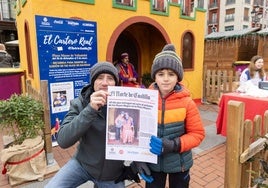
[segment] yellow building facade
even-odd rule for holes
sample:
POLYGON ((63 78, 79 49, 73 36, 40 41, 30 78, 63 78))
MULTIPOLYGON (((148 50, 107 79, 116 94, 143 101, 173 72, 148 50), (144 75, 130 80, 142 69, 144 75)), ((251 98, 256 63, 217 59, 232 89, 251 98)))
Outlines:
POLYGON ((159 11, 156 7, 155 1, 151 0, 134 0, 130 1, 102 0, 24 0, 18 0, 16 6, 17 16, 16 20, 20 50, 21 69, 26 70, 26 79, 30 79, 34 87, 39 88, 40 86, 39 64, 35 18, 36 15, 85 20, 96 22, 97 26, 97 55, 98 61, 104 61, 115 62, 122 52, 128 52, 130 56, 130 60, 134 65, 140 77, 146 73, 150 73, 153 60, 156 54, 161 51, 164 45, 171 42, 175 45, 177 53, 182 57, 185 75, 182 82, 189 88, 193 99, 198 100, 202 98, 204 38, 205 9, 194 9, 193 14, 189 16, 184 15, 180 5, 176 3, 167 3, 162 6, 163 9, 159 11), (191 63, 184 64, 186 60, 191 63))

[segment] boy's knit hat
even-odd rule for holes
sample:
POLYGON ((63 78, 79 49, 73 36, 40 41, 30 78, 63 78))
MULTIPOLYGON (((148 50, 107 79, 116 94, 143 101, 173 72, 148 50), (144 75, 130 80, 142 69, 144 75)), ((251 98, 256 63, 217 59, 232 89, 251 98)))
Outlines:
POLYGON ((118 84, 119 86, 119 78, 118 71, 114 65, 112 63, 108 62, 99 62, 94 65, 94 66, 90 68, 90 81, 91 85, 93 85, 96 79, 100 74, 105 73, 111 74, 114 78, 117 86, 118 84))
POLYGON ((161 52, 156 55, 153 61, 153 63, 151 69, 151 75, 152 79, 155 79, 155 76, 158 71, 162 69, 170 69, 174 71, 177 74, 179 83, 183 78, 183 68, 182 63, 180 58, 176 53, 175 48, 173 44, 169 44, 165 45, 161 52))

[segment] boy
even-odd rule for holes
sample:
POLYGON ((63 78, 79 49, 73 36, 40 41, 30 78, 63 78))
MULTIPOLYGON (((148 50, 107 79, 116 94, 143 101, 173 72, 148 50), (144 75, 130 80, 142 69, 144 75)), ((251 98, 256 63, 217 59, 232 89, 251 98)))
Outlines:
POLYGON ((146 182, 146 188, 165 188, 167 174, 169 178, 169 188, 189 188, 190 177, 189 170, 193 166, 193 161, 191 149, 199 145, 204 138, 205 134, 198 108, 190 96, 190 93, 181 82, 183 78, 183 69, 180 57, 177 56, 174 45, 169 44, 164 47, 162 51, 156 55, 151 68, 151 77, 156 81, 148 88, 154 89, 159 91, 158 106, 158 132, 157 137, 153 136, 151 138, 150 147, 151 147, 150 151, 158 156, 158 163, 156 164, 138 162, 134 162, 140 174, 146 182), (146 164, 149 168, 151 172, 145 171, 146 164))

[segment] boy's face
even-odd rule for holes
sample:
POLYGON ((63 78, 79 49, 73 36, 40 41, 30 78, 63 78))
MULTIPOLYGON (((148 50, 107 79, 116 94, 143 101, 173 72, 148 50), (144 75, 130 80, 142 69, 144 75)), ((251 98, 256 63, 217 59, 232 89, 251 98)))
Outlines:
POLYGON ((103 74, 98 75, 94 83, 94 90, 97 91, 101 90, 108 91, 108 86, 115 86, 116 83, 113 76, 109 74, 105 73, 101 73, 103 74))
POLYGON ((174 71, 170 69, 162 69, 158 71, 155 76, 155 81, 157 84, 159 88, 160 92, 162 96, 166 96, 168 94, 173 90, 175 86, 178 81, 178 77, 174 71))

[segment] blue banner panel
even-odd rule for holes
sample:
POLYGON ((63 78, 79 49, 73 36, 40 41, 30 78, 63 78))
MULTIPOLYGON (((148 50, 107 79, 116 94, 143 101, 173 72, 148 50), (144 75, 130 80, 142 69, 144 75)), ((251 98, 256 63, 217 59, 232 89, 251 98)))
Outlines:
POLYGON ((89 82, 89 70, 97 61, 97 27, 96 22, 81 20, 60 18, 36 15, 35 17, 36 25, 39 66, 40 80, 48 80, 51 118, 51 132, 53 141, 54 141, 61 122, 69 109, 71 100, 78 96, 83 86, 89 82))

